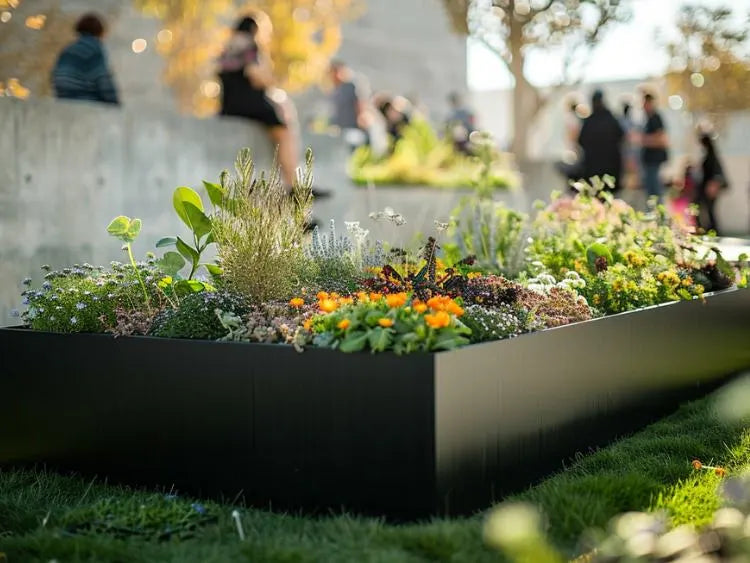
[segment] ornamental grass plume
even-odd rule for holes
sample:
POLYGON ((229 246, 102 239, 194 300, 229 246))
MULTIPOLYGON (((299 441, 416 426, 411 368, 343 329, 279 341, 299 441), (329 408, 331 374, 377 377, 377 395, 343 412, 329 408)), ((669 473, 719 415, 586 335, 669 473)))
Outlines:
POLYGON ((302 241, 311 210, 312 200, 312 153, 308 150, 304 172, 299 171, 290 195, 283 186, 276 165, 268 176, 262 174, 256 179, 254 175, 254 164, 249 150, 245 149, 239 153, 235 166, 236 176, 222 175, 223 200, 213 220, 214 236, 216 240, 227 286, 257 301, 288 298, 297 277, 296 273, 303 261, 302 241))

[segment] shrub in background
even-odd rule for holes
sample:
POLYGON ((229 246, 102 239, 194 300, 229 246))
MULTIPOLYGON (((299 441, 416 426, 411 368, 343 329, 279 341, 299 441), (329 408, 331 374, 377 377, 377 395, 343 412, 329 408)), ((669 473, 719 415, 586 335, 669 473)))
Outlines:
POLYGON ((227 335, 227 331, 220 321, 215 311, 219 310, 241 315, 249 311, 249 304, 246 298, 236 294, 223 291, 213 292, 204 291, 197 293, 193 293, 184 297, 177 308, 165 310, 154 319, 150 334, 159 337, 196 339, 217 340, 227 335))

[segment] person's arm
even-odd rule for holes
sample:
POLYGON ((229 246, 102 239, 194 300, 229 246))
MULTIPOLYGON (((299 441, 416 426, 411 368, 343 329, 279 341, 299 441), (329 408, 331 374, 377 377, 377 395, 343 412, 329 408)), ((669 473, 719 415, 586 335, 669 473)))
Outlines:
POLYGON ((107 63, 106 56, 102 50, 101 54, 93 68, 93 80, 99 101, 110 104, 119 105, 119 99, 117 89, 107 63))
POLYGON ((661 117, 657 114, 653 116, 654 123, 653 130, 647 133, 644 133, 642 137, 642 145, 647 148, 662 149, 667 149, 668 141, 665 129, 661 117))
POLYGON ((256 63, 245 66, 245 74, 255 88, 262 89, 269 88, 275 84, 275 80, 269 63, 265 58, 259 55, 256 63))

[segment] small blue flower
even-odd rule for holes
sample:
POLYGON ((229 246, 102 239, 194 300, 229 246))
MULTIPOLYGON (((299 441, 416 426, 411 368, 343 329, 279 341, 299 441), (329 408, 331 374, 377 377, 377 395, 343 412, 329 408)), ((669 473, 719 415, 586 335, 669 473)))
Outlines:
POLYGON ((48 272, 49 272, 51 268, 50 265, 46 264, 45 264, 41 266, 41 270, 48 272))
POLYGON ((27 286, 31 285, 32 281, 30 277, 29 279, 28 277, 23 279, 22 284, 27 286))
POLYGON ((44 281, 42 285, 42 288, 46 290, 50 290, 52 288, 52 284, 48 281, 44 281))
POLYGON ((96 302, 99 301, 99 297, 97 296, 93 296, 92 299, 92 301, 96 302))
POLYGON ((82 310, 86 308, 86 304, 81 302, 77 302, 79 303, 76 303, 76 309, 78 310, 82 310))
POLYGON ((57 301, 59 300, 59 296, 57 295, 52 295, 50 299, 53 301, 57 301))
POLYGON ((20 317, 20 313, 18 309, 13 309, 10 314, 12 316, 10 317, 16 318, 20 317))
POLYGON ((194 503, 190 505, 197 513, 202 515, 206 513, 206 508, 202 505, 198 503, 194 503))
POLYGON ((24 297, 22 301, 23 306, 24 305, 28 305, 29 304, 29 300, 28 297, 24 297))
POLYGON ((74 315, 72 318, 71 316, 70 322, 72 325, 76 325, 78 321, 76 317, 74 315))

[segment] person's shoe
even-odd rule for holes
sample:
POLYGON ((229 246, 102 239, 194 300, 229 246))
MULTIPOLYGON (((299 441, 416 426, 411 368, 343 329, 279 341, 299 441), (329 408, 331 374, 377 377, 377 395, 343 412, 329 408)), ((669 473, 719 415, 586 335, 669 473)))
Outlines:
POLYGON ((312 232, 315 228, 320 226, 320 222, 316 219, 315 218, 311 218, 307 223, 305 226, 304 231, 306 233, 312 232))
POLYGON ((315 199, 322 199, 332 197, 332 194, 333 195, 331 190, 326 190, 315 188, 312 189, 312 194, 315 199))

